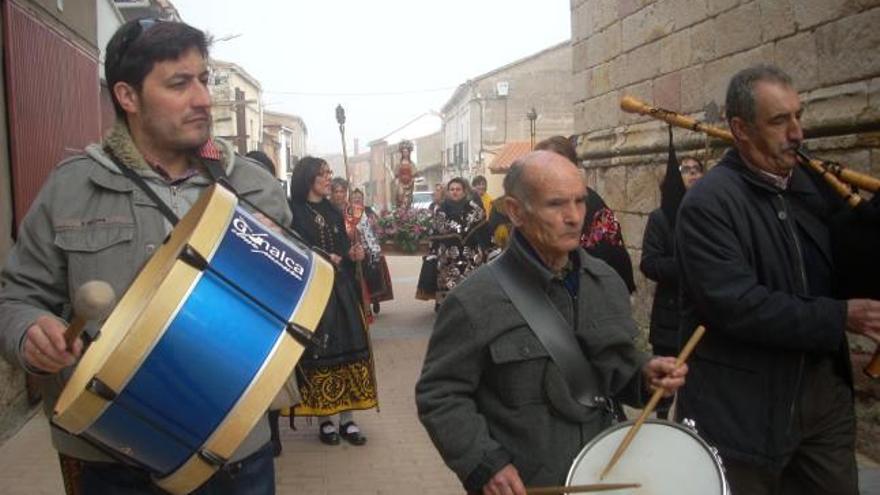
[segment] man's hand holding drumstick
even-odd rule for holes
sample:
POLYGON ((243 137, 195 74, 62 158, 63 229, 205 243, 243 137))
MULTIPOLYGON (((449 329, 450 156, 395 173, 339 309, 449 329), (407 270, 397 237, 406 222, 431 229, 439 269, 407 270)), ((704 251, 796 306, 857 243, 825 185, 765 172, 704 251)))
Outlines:
POLYGON ((611 470, 626 450, 640 428, 647 418, 654 410, 662 395, 670 395, 684 384, 684 376, 687 372, 686 361, 702 337, 706 329, 701 325, 694 331, 677 358, 653 358, 643 369, 649 387, 654 387, 653 395, 643 410, 640 416, 629 430, 619 446, 602 472, 599 479, 603 480, 611 470), (651 363, 657 361, 662 364, 654 364, 655 371, 662 374, 652 376, 652 372, 648 371, 652 367, 651 363), (662 373, 664 369, 670 372, 664 376, 662 373), (667 364, 669 359, 673 360, 672 365, 667 364), (682 376, 675 376, 680 372, 682 376))
POLYGON ((642 371, 644 382, 649 392, 654 392, 659 389, 663 389, 663 397, 669 397, 674 395, 677 390, 685 384, 685 377, 688 371, 687 364, 676 365, 676 358, 659 356, 651 359, 643 366, 642 371))
POLYGON ((46 315, 40 316, 27 330, 22 340, 21 349, 25 363, 32 369, 51 373, 55 373, 66 367, 73 365, 82 353, 83 343, 79 336, 86 322, 102 320, 115 303, 115 293, 110 285, 102 281, 91 281, 84 284, 77 290, 73 303, 75 316, 69 325, 52 316, 46 315))

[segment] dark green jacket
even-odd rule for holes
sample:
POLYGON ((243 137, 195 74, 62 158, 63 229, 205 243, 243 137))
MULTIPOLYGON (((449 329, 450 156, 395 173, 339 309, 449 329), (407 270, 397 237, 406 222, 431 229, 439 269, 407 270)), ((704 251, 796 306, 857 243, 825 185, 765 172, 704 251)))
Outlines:
MULTIPOLYGON (((481 268, 455 288, 441 306, 415 393, 420 419, 448 466, 458 475, 467 490, 477 491, 503 466, 512 462, 527 485, 561 485, 576 454, 593 437, 612 423, 606 407, 583 407, 572 398, 560 371, 486 266, 481 268)), ((521 236, 514 236, 504 256, 513 256, 548 296, 568 322, 577 321, 575 335, 597 377, 595 396, 617 396, 634 403, 642 400, 640 369, 648 357, 635 349, 633 341, 638 331, 631 315, 628 290, 616 272, 603 262, 587 255, 581 248, 574 252, 579 261, 579 290, 575 305, 564 284, 528 252, 521 236)))

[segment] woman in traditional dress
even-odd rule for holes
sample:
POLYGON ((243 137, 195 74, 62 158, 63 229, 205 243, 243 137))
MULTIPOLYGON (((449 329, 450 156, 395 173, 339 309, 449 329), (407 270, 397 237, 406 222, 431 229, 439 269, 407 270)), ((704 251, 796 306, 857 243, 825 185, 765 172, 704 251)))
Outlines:
POLYGON ((355 263, 364 258, 364 248, 358 244, 352 245, 346 233, 342 212, 329 202, 331 170, 323 159, 306 156, 293 169, 291 207, 293 213, 292 228, 300 234, 306 242, 325 251, 337 268, 332 293, 316 332, 318 336, 326 338, 321 345, 312 344, 306 350, 297 368, 302 402, 294 411, 296 415, 318 416, 320 423, 319 439, 326 445, 340 444, 340 436, 354 445, 363 445, 367 440, 353 420, 352 411, 377 407, 377 393, 374 369, 363 311, 355 287, 355 263), (333 422, 331 416, 339 413, 339 428, 333 422))
MULTIPOLYGON (((429 251, 428 254, 422 257, 422 263, 417 283, 416 299, 428 301, 435 301, 435 311, 439 307, 436 303, 437 281, 437 257, 429 251)), ((432 201, 428 208, 432 219, 435 218, 446 196, 445 186, 441 183, 436 183, 432 196, 432 201)))
MULTIPOLYGON (((368 255, 368 246, 361 242, 357 232, 354 228, 354 224, 351 223, 349 203, 349 182, 345 179, 341 177, 335 177, 331 180, 329 201, 342 213, 345 222, 346 232, 352 245, 361 245, 365 247, 365 256, 368 255)), ((373 320, 373 315, 371 311, 370 304, 371 300, 370 291, 364 276, 363 260, 355 263, 354 274, 355 272, 355 285, 360 295, 361 304, 367 324, 372 324, 373 320)))
POLYGON ((390 275, 385 257, 381 251, 381 247, 376 232, 378 217, 372 209, 364 205, 364 193, 359 189, 355 189, 350 194, 348 205, 346 209, 346 228, 350 239, 359 239, 367 252, 362 264, 363 278, 367 288, 372 309, 372 314, 378 314, 380 310, 380 303, 394 299, 390 275))
POLYGON ((467 181, 461 178, 454 178, 447 184, 446 197, 434 213, 430 238, 431 244, 428 258, 434 257, 436 261, 436 288, 435 297, 436 305, 440 304, 451 289, 461 281, 472 271, 487 261, 490 245, 486 225, 486 215, 483 207, 472 200, 467 181))

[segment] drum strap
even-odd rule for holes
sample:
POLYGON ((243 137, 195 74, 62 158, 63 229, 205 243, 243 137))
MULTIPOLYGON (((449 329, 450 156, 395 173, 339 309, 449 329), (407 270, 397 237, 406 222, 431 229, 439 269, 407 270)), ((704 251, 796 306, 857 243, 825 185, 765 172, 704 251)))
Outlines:
POLYGON ((201 162, 208 172, 214 182, 222 184, 234 192, 235 192, 228 180, 228 177, 220 162, 216 160, 201 158, 201 162))
MULTIPOLYGON (((172 226, 174 226, 179 222, 179 218, 171 209, 158 195, 153 189, 149 187, 143 178, 120 160, 115 155, 110 149, 104 149, 113 163, 149 197, 156 205, 172 226)), ((227 174, 218 160, 202 159, 202 163, 214 182, 219 183, 234 191, 229 183, 227 174)))
POLYGON ((561 370, 572 396, 581 404, 588 407, 605 406, 606 399, 598 394, 599 388, 594 370, 587 361, 575 336, 572 328, 552 303, 547 294, 526 274, 509 253, 505 252, 499 258, 488 265, 500 286, 556 364, 561 370))
POLYGON ((120 160, 115 155, 110 149, 105 148, 105 151, 113 163, 147 195, 156 205, 160 211, 166 218, 173 227, 179 222, 179 218, 164 201, 162 201, 154 190, 148 186, 143 178, 120 160))

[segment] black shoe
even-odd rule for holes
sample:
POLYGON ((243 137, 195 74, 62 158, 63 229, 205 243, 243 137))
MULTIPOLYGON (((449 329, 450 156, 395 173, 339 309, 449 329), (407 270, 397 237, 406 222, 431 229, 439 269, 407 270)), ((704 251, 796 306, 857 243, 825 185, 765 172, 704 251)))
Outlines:
POLYGON ((373 303, 372 301, 372 310, 373 314, 379 314, 380 310, 380 304, 378 301, 374 301, 373 303))
POLYGON ((338 445, 340 442, 340 438, 333 423, 329 421, 326 421, 320 424, 319 431, 319 438, 321 442, 327 445, 338 445))
POLYGON ((361 433, 354 422, 348 422, 340 426, 340 436, 353 445, 358 446, 364 445, 368 439, 361 434, 361 433))

